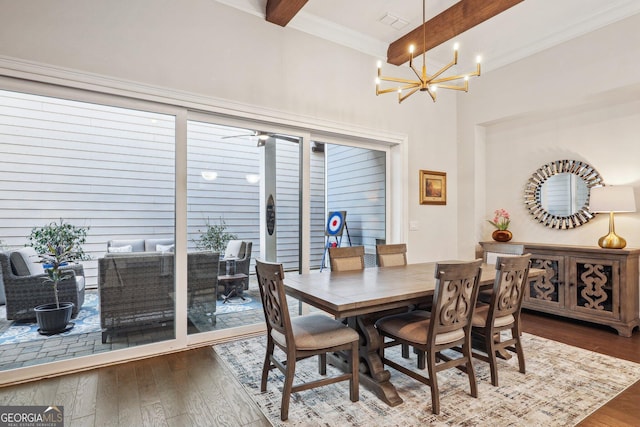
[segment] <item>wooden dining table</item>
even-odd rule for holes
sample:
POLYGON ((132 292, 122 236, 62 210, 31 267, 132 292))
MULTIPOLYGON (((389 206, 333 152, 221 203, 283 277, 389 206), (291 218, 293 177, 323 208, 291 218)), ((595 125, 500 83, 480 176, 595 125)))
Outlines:
MULTIPOLYGON (((286 274, 284 280, 285 291, 288 295, 341 319, 346 319, 348 325, 360 333, 360 382, 390 406, 395 406, 403 402, 390 380, 390 372, 386 370, 378 354, 382 340, 374 325, 378 318, 394 311, 406 311, 408 307, 426 301, 433 296, 436 282, 435 275, 436 263, 427 263, 409 264, 405 266, 368 268, 358 271, 310 273, 306 274, 286 274)), ((492 288, 496 274, 495 265, 483 264, 480 286, 485 289, 492 288)), ((332 357, 332 363, 343 369, 347 368, 345 360, 339 357, 332 357)), ((530 269, 529 279, 535 280, 543 274, 544 270, 530 269)))

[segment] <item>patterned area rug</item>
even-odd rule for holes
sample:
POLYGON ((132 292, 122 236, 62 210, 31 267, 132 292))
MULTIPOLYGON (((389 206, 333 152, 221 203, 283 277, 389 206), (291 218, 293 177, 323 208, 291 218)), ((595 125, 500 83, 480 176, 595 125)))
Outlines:
MULTIPOLYGON (((100 324, 98 296, 96 292, 87 291, 85 295, 85 300, 76 318, 70 320, 75 326, 63 333, 51 336, 41 335, 38 331, 38 324, 34 322, 14 321, 10 323, 0 336, 0 345, 19 343, 59 336, 66 336, 101 331, 100 324)), ((6 319, 5 308, 3 305, 0 309, 0 315, 2 319, 6 319)))
POLYGON ((249 310, 261 310, 262 308, 260 296, 257 290, 245 290, 242 295, 244 299, 235 296, 229 299, 225 302, 221 300, 217 300, 216 314, 234 313, 249 310))
MULTIPOLYGON (((293 394, 287 423, 279 418, 282 378, 278 370, 271 371, 266 394, 259 391, 260 379, 266 341, 265 336, 218 345, 214 348, 274 426, 424 426, 476 426, 480 425, 503 426, 563 426, 574 425, 607 402, 640 378, 640 364, 609 357, 528 334, 522 336, 525 353, 527 374, 519 374, 515 357, 507 361, 501 360, 499 368, 500 387, 491 386, 488 364, 474 359, 479 391, 478 399, 470 397, 468 380, 465 374, 454 369, 438 373, 440 390, 441 414, 436 416, 431 413, 430 388, 392 369, 391 379, 405 403, 394 408, 387 406, 364 387, 360 387, 360 402, 349 402, 348 383, 344 382, 293 394)), ((298 381, 318 377, 316 357, 298 362, 297 371, 298 381)), ((398 360, 402 360, 396 347, 388 350, 387 354, 398 360)), ((416 358, 413 354, 410 365, 415 366, 416 358)))

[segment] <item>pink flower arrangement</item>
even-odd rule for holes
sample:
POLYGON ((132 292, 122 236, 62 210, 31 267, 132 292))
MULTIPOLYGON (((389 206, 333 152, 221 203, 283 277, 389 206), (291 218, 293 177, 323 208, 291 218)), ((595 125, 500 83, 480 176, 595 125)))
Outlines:
POLYGON ((499 230, 507 230, 510 223, 510 217, 508 212, 504 209, 499 209, 494 212, 494 220, 489 220, 487 221, 499 230))

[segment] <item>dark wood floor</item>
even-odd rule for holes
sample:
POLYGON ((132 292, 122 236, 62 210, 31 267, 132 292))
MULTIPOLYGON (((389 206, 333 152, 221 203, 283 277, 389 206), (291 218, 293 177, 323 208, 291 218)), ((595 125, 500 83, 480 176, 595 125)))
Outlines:
MULTIPOLYGON (((270 425, 235 379, 229 375, 211 347, 197 349, 39 381, 0 389, 0 405, 42 405, 53 401, 65 407, 65 427, 86 426, 266 426, 270 425)), ((631 338, 619 337, 614 330, 567 320, 523 312, 523 330, 529 333, 616 357, 640 363, 640 333, 636 330, 631 338)), ((640 426, 640 381, 582 422, 579 426, 640 426)))
MULTIPOLYGON (((636 327, 631 338, 620 337, 612 328, 595 325, 586 325, 582 322, 537 314, 522 312, 523 331, 560 342, 618 358, 640 363, 640 333, 636 327)), ((617 427, 632 426, 640 426, 640 380, 579 424, 580 427, 593 426, 613 426, 617 427)))

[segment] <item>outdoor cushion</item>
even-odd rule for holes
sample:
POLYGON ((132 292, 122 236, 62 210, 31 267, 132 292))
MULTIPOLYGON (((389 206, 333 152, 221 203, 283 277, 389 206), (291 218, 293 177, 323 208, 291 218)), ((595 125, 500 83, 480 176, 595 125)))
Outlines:
POLYGON ((144 242, 144 249, 146 252, 161 251, 156 247, 159 245, 167 245, 167 246, 176 244, 174 238, 153 238, 151 239, 146 239, 144 242))
POLYGON ((175 245, 171 244, 172 245, 167 245, 157 244, 155 250, 159 252, 175 252, 175 245))
POLYGON ((41 259, 38 255, 33 247, 24 247, 11 253, 10 259, 14 272, 17 276, 27 276, 44 274, 44 270, 42 265, 40 262, 41 259))
POLYGON ((230 240, 227 245, 224 256, 225 259, 234 258, 239 258, 243 256, 243 249, 244 241, 240 240, 230 240))
POLYGON ((132 252, 145 252, 145 243, 144 239, 125 239, 123 240, 110 240, 107 244, 107 248, 114 247, 118 247, 130 245, 132 246, 132 252))
POLYGON ((128 245, 124 246, 112 246, 108 247, 108 252, 111 253, 128 253, 132 252, 132 245, 128 245))

